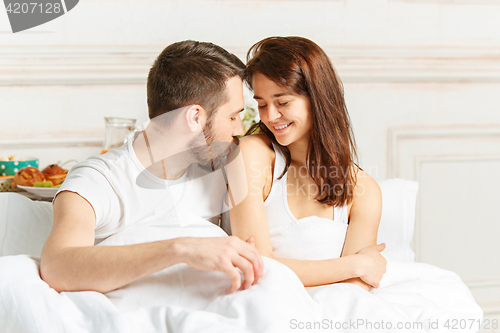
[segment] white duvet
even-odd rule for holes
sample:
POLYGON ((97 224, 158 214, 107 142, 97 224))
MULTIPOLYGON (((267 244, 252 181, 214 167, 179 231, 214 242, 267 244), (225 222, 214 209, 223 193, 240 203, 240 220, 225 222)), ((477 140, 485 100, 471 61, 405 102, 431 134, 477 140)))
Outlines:
MULTIPOLYGON (((228 294, 230 283, 224 274, 217 272, 197 271, 183 264, 176 265, 136 281, 120 289, 104 294, 93 292, 68 292, 58 293, 39 278, 39 258, 21 255, 0 257, 0 332, 141 332, 361 332, 476 332, 483 313, 457 274, 427 264, 390 260, 380 288, 368 292, 355 285, 340 283, 305 290, 296 275, 287 267, 272 259, 264 258, 265 272, 260 282, 246 290, 228 294)), ((183 236, 226 236, 222 230, 208 222, 197 219, 180 220, 180 225, 165 227, 158 223, 139 224, 109 238, 99 245, 122 245, 183 236)))

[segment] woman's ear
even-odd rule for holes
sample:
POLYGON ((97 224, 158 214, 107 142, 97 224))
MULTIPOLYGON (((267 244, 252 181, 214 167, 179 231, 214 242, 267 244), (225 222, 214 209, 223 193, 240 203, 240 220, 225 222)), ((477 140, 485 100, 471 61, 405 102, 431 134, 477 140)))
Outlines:
POLYGON ((193 132, 195 132, 200 131, 203 127, 203 117, 205 113, 203 108, 199 105, 194 104, 188 107, 185 114, 185 119, 189 129, 193 132))

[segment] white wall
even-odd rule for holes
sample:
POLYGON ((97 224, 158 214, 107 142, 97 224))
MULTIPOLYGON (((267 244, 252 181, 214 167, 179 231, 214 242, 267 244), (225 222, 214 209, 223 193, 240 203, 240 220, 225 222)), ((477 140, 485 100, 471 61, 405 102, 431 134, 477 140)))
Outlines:
POLYGON ((99 152, 104 132, 103 116, 135 117, 140 124, 147 119, 145 78, 153 60, 165 46, 174 41, 192 39, 215 42, 243 58, 249 47, 258 40, 273 35, 301 35, 316 41, 330 56, 343 81, 363 167, 376 179, 399 177, 420 181, 420 188, 414 244, 418 259, 457 272, 466 282, 489 318, 500 318, 500 280, 499 249, 500 219, 496 209, 499 199, 500 178, 494 171, 500 170, 500 16, 500 0, 374 0, 262 1, 236 0, 220 1, 86 0, 80 2, 71 12, 47 24, 16 34, 11 33, 6 13, 0 9, 0 156, 12 153, 39 155, 42 165, 73 158, 81 159, 99 152))

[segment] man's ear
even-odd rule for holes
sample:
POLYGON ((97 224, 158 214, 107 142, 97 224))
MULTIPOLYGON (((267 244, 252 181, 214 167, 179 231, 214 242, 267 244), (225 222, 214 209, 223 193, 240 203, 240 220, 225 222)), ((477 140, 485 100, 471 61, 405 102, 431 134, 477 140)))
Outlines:
POLYGON ((188 107, 185 114, 185 119, 189 129, 193 132, 195 132, 199 131, 203 128, 205 112, 203 108, 199 105, 194 104, 188 107))

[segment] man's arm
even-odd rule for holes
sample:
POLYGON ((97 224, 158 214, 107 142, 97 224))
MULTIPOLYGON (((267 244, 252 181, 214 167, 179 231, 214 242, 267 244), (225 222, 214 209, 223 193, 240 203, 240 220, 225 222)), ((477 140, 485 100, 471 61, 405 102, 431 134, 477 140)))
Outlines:
POLYGON ((94 231, 96 220, 92 206, 78 194, 66 190, 57 195, 53 205, 54 222, 52 230, 43 248, 40 266, 40 272, 42 279, 58 292, 92 290, 104 293, 121 287, 133 281, 178 263, 185 263, 196 269, 205 270, 217 270, 225 273, 231 280, 231 292, 238 290, 241 285, 241 277, 236 267, 241 269, 244 275, 243 289, 246 289, 260 278, 263 272, 263 263, 258 251, 251 245, 235 237, 205 238, 193 238, 187 237, 141 244, 122 246, 94 246, 94 231))

